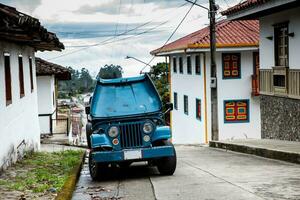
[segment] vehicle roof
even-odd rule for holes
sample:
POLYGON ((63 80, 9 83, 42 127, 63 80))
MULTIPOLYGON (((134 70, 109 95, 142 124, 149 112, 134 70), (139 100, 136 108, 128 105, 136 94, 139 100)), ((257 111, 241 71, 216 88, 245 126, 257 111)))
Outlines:
POLYGON ((142 76, 130 77, 123 78, 109 79, 104 79, 98 78, 98 82, 102 84, 109 84, 122 83, 131 82, 140 81, 145 79, 145 75, 140 75, 142 76))

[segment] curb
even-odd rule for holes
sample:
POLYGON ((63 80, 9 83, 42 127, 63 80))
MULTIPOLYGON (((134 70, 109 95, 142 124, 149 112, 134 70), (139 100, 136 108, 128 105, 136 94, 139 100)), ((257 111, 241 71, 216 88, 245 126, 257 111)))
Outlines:
POLYGON ((271 149, 267 149, 259 147, 249 146, 237 144, 228 143, 217 141, 210 141, 209 143, 209 147, 224 149, 232 151, 255 155, 262 157, 279 160, 293 163, 300 164, 300 155, 299 153, 280 151, 271 149))
POLYGON ((82 154, 81 161, 78 165, 74 167, 70 173, 69 177, 68 177, 61 190, 57 195, 55 199, 56 200, 71 200, 72 196, 76 186, 76 184, 79 178, 83 163, 84 163, 86 155, 86 152, 85 152, 82 154))

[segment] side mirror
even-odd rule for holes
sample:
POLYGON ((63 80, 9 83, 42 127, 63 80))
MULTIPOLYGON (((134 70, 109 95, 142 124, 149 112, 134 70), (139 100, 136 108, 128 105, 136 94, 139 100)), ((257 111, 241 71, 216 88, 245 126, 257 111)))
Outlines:
POLYGON ((92 101, 92 97, 90 97, 89 100, 89 105, 90 105, 92 101))
POLYGON ((167 110, 172 111, 174 108, 173 103, 168 102, 167 104, 166 102, 166 106, 167 110))
POLYGON ((167 104, 166 102, 166 111, 163 113, 165 114, 173 110, 173 103, 168 102, 167 104))
POLYGON ((90 113, 90 106, 86 106, 88 107, 85 107, 85 112, 88 116, 90 113))

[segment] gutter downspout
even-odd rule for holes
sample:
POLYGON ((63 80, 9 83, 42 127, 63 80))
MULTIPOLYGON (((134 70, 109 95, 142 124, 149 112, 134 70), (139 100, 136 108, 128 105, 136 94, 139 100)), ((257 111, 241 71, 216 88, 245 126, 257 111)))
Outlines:
POLYGON ((204 119, 205 135, 205 142, 207 145, 208 141, 208 133, 207 116, 207 90, 206 86, 207 88, 206 77, 206 58, 205 53, 202 53, 203 57, 203 63, 204 69, 203 69, 204 71, 203 76, 204 74, 203 80, 204 78, 204 119))
MULTIPOLYGON (((171 103, 172 99, 172 89, 171 85, 172 87, 171 82, 171 71, 170 62, 169 64, 167 58, 168 58, 166 55, 165 60, 167 66, 168 72, 169 91, 170 92, 169 96, 170 100, 169 100, 171 103)), ((170 112, 170 123, 171 135, 172 133, 172 112, 170 112)), ((171 56, 169 56, 169 63, 171 59, 171 56)))

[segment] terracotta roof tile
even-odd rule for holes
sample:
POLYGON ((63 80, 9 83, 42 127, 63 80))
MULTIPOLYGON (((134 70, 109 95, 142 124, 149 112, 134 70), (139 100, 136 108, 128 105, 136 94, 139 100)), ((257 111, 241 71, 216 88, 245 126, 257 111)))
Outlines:
POLYGON ((35 59, 36 63, 36 73, 38 76, 47 75, 53 75, 60 80, 69 80, 71 79, 71 75, 70 70, 62 66, 46 61, 40 58, 36 57, 35 59))
POLYGON ((56 50, 60 51, 60 50, 64 49, 64 45, 60 42, 58 38, 54 33, 50 32, 44 27, 41 24, 39 20, 30 16, 20 12, 13 7, 8 6, 0 3, 0 39, 7 41, 17 42, 31 46, 37 50, 43 51, 48 50, 56 50))
POLYGON ((240 11, 243 10, 256 6, 258 6, 267 2, 271 0, 247 0, 243 2, 232 7, 231 7, 226 10, 220 13, 223 15, 227 15, 235 13, 240 11))
MULTIPOLYGON (((216 28, 216 33, 217 47, 241 47, 258 46, 259 42, 259 24, 258 20, 243 20, 233 21, 223 20, 218 22, 216 28)), ((155 50, 150 53, 154 55, 159 53, 168 52, 178 50, 184 50, 188 48, 209 48, 210 41, 209 26, 202 29, 177 40, 155 50)))

